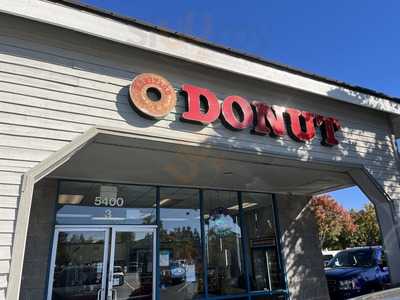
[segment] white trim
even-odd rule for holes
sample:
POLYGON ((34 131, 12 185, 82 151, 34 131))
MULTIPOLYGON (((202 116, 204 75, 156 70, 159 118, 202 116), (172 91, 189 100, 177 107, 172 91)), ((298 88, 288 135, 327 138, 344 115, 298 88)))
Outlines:
POLYGON ((332 98, 341 101, 395 114, 400 114, 400 104, 390 100, 355 91, 340 86, 275 68, 239 57, 221 52, 177 38, 146 30, 129 24, 63 5, 39 0, 0 0, 0 12, 25 18, 61 27, 105 39, 150 51, 159 53, 187 61, 204 65, 286 86, 315 94, 332 98))
POLYGON ((55 228, 51 256, 50 268, 48 280, 47 296, 46 300, 51 300, 53 286, 54 276, 55 261, 56 257, 56 253, 58 241, 58 235, 59 231, 56 229, 55 228))
POLYGON ((93 139, 98 134, 98 130, 94 127, 87 131, 80 137, 70 143, 37 165, 24 174, 22 181, 22 185, 20 195, 17 218, 14 231, 19 233, 14 235, 12 254, 6 298, 8 300, 12 300, 19 299, 19 295, 21 286, 22 274, 26 243, 32 200, 34 184, 67 161, 78 151, 93 139))
POLYGON ((80 231, 88 232, 86 231, 95 231, 104 232, 104 244, 103 261, 101 293, 101 300, 110 299, 113 297, 108 293, 112 290, 113 284, 113 272, 112 272, 114 265, 115 246, 116 234, 118 232, 151 232, 153 235, 152 251, 153 255, 153 263, 152 261, 153 269, 153 284, 152 299, 155 300, 156 296, 156 238, 156 225, 56 225, 55 228, 51 256, 50 269, 48 281, 47 300, 52 300, 52 292, 54 277, 55 262, 56 258, 59 235, 60 232, 80 231), (111 233, 111 244, 110 241, 110 231, 111 233))
POLYGON ((151 232, 153 235, 152 251, 153 255, 153 260, 152 264, 153 268, 152 279, 153 283, 152 296, 152 300, 156 300, 156 254, 156 226, 119 225, 111 226, 111 243, 109 267, 108 289, 107 293, 108 299, 112 299, 113 277, 113 272, 110 271, 114 268, 115 245, 116 235, 117 232, 151 232))
POLYGON ((114 228, 118 231, 138 231, 149 232, 155 230, 157 227, 157 225, 113 225, 109 224, 111 225, 55 225, 56 230, 57 229, 61 228, 67 231, 72 231, 75 229, 80 228, 84 228, 88 230, 95 230, 97 229, 102 230, 107 229, 114 228))

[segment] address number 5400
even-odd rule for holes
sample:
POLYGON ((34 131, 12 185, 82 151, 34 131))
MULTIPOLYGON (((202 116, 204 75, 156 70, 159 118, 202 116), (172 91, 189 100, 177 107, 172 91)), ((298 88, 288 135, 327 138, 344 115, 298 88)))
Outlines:
POLYGON ((94 203, 95 206, 100 206, 119 207, 123 207, 124 205, 124 200, 122 197, 112 198, 100 197, 96 197, 94 203))

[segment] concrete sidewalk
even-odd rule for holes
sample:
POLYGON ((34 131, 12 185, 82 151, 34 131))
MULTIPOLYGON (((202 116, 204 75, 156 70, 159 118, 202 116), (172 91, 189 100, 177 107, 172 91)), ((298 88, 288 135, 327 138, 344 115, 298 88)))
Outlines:
POLYGON ((383 291, 370 294, 361 296, 354 298, 348 299, 351 300, 400 300, 400 288, 396 288, 392 289, 386 290, 383 291))

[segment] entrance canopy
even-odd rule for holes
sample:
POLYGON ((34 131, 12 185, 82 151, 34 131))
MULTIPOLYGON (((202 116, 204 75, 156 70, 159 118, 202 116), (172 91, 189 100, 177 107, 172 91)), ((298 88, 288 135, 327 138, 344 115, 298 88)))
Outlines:
POLYGON ((331 165, 319 165, 283 158, 267 156, 262 153, 250 153, 229 149, 221 149, 215 146, 207 145, 190 145, 168 139, 164 140, 141 135, 101 131, 66 162, 51 173, 50 177, 79 180, 101 181, 179 186, 226 189, 299 194, 312 194, 348 186, 355 185, 345 168, 338 168, 331 165))
MULTIPOLYGON (((256 150, 248 151, 225 145, 176 139, 173 135, 157 136, 147 131, 139 132, 103 127, 94 127, 24 174, 16 227, 18 233, 15 237, 11 263, 7 299, 18 299, 20 288, 24 254, 34 187, 36 182, 45 177, 80 180, 143 184, 152 184, 173 186, 207 188, 278 193, 305 194, 314 194, 357 184, 376 205, 381 203, 381 228, 389 230, 393 227, 390 205, 386 196, 365 169, 359 165, 349 165, 339 162, 305 161, 295 158, 275 156, 256 150)), ((396 246, 395 239, 385 239, 386 246, 396 246)), ((396 253, 388 252, 389 261, 396 253)))

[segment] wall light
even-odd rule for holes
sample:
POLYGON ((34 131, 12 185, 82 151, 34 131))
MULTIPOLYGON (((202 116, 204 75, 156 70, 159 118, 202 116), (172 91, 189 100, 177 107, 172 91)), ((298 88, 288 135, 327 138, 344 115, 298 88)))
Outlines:
POLYGON ((84 195, 65 194, 60 194, 58 198, 58 203, 61 204, 71 204, 75 205, 81 203, 84 197, 84 195))

